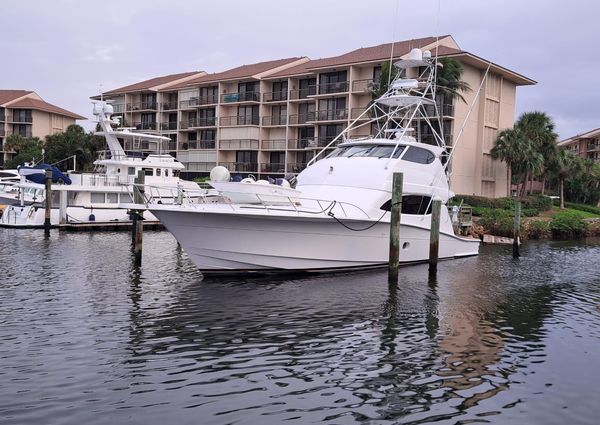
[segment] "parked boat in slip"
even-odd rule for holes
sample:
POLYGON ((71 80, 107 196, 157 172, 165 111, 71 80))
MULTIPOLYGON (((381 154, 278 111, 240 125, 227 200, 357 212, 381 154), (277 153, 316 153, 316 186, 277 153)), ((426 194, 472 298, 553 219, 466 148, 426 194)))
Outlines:
MULTIPOLYGON (((232 202, 211 204, 162 205, 150 202, 147 207, 175 237, 203 273, 244 272, 320 271, 386 266, 389 257, 390 210, 393 173, 404 173, 400 239, 400 262, 415 262, 428 260, 432 198, 441 199, 445 205, 452 196, 447 173, 447 153, 440 129, 439 114, 430 113, 437 108, 434 83, 436 62, 429 53, 414 48, 408 57, 395 63, 401 71, 386 92, 313 159, 299 175, 293 196, 281 193, 276 203, 265 197, 260 184, 228 183, 225 191, 219 181, 212 183, 232 198, 232 202), (420 142, 412 127, 418 121, 426 123, 434 136, 435 145, 420 142), (361 129, 368 131, 375 133, 366 137, 357 137, 361 129), (230 195, 236 192, 244 196, 241 202, 230 195)), ((478 254, 479 240, 455 235, 447 208, 442 208, 439 247, 439 258, 454 258, 478 254)))
MULTIPOLYGON (((95 161, 96 171, 88 173, 69 172, 64 174, 53 173, 52 196, 51 225, 74 223, 102 223, 131 222, 129 211, 119 205, 131 203, 135 177, 140 170, 145 174, 145 188, 148 196, 161 203, 174 203, 177 199, 177 187, 188 195, 187 199, 199 199, 204 192, 196 183, 179 179, 179 172, 185 168, 169 154, 149 154, 144 158, 136 156, 128 156, 121 145, 118 139, 144 141, 155 147, 155 151, 160 152, 163 144, 171 140, 168 137, 111 129, 113 107, 107 102, 96 102, 94 106, 94 112, 102 131, 95 134, 105 136, 108 152, 102 152, 99 159, 95 161)), ((0 220, 0 227, 43 228, 45 215, 44 204, 45 197, 44 174, 46 166, 20 166, 19 171, 20 179, 18 183, 14 183, 10 197, 15 197, 15 189, 19 190, 16 198, 5 208, 0 220)), ((159 221, 148 212, 144 218, 149 222, 159 221)))

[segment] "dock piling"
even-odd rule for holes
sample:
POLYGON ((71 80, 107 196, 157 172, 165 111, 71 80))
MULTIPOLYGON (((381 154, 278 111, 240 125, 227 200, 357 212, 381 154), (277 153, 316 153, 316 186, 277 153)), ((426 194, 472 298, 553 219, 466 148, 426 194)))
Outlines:
POLYGON ((439 254, 440 220, 442 203, 440 199, 436 199, 432 201, 432 211, 430 231, 430 240, 429 263, 429 272, 433 273, 437 272, 437 266, 439 254))
POLYGON ((63 190, 60 191, 59 206, 59 224, 63 225, 67 223, 67 191, 63 190))
POLYGON ((391 214, 390 229, 389 252, 388 279, 388 283, 396 283, 398 280, 398 273, 400 242, 400 224, 402 204, 403 178, 403 173, 393 173, 392 196, 390 212, 391 214))
POLYGON ((51 188, 53 171, 51 169, 45 171, 45 210, 44 229, 45 235, 50 235, 51 219, 52 194, 52 190, 51 188))
MULTIPOLYGON (((135 264, 140 267, 142 260, 143 232, 143 209, 138 209, 133 211, 133 220, 132 227, 135 264)), ((142 204, 145 202, 144 195, 145 175, 143 170, 139 170, 134 182, 134 187, 133 191, 135 204, 142 204)))
POLYGON ((520 237, 521 207, 521 201, 515 201, 515 214, 514 218, 513 241, 513 258, 520 258, 520 252, 519 241, 520 237))

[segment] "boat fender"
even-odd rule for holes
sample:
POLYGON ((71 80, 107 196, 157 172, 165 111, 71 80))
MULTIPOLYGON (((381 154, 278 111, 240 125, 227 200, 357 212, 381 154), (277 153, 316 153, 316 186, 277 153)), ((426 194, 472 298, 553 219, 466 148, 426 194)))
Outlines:
POLYGON ((95 215, 92 213, 91 213, 88 218, 88 219, 90 222, 94 222, 95 220, 95 215))

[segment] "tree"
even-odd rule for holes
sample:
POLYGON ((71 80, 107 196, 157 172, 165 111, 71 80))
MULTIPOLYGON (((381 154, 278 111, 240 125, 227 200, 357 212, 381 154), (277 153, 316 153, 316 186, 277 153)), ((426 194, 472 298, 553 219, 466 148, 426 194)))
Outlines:
POLYGON ((512 170, 519 167, 523 158, 523 154, 526 148, 526 140, 524 134, 517 128, 503 130, 499 133, 494 146, 491 151, 492 158, 496 160, 501 160, 507 164, 507 193, 511 194, 512 170))
POLYGON ((43 143, 38 137, 27 138, 14 134, 7 137, 4 143, 4 149, 8 151, 14 151, 15 155, 5 163, 5 167, 14 169, 26 162, 36 162, 42 159, 43 153, 42 154, 43 143))
POLYGON ((76 158, 77 169, 83 171, 90 171, 93 167, 93 163, 97 156, 97 151, 104 148, 105 142, 102 137, 93 135, 92 133, 85 133, 84 129, 78 125, 70 125, 64 132, 46 136, 44 144, 46 152, 46 162, 55 164, 64 169, 74 163, 67 160, 75 156, 76 158))
POLYGON ((577 159, 574 155, 564 148, 559 148, 553 160, 552 171, 555 173, 559 181, 560 209, 564 209, 564 182, 569 174, 573 170, 576 165, 575 163, 577 159))
POLYGON ((381 64, 381 73, 379 81, 374 81, 371 87, 370 86, 370 91, 374 99, 376 99, 380 97, 388 91, 390 82, 394 80, 398 76, 399 72, 398 68, 388 61, 381 64))
POLYGON ((445 98, 453 100, 457 98, 466 103, 466 101, 462 95, 462 93, 470 92, 471 88, 469 84, 462 80, 463 69, 461 63, 457 60, 453 58, 441 58, 438 62, 442 66, 437 68, 435 77, 436 95, 441 99, 445 98))

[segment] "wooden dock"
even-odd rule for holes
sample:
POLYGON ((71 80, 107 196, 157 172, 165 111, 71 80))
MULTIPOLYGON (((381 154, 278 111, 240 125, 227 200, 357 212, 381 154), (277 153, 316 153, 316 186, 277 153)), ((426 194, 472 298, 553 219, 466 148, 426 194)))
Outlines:
MULTIPOLYGON (((57 228, 62 231, 131 231, 132 222, 114 222, 93 222, 71 223, 62 224, 55 226, 57 228)), ((164 230, 164 226, 158 221, 144 221, 143 224, 144 229, 151 230, 164 230)))

